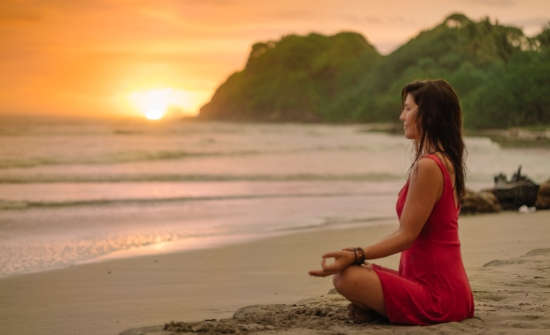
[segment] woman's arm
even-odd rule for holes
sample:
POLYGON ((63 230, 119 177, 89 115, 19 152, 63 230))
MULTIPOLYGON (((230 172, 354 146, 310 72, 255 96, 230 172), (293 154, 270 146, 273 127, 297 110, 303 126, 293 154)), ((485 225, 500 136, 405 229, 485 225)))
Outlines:
MULTIPOLYGON (((400 220, 398 230, 388 236, 379 242, 364 248, 366 259, 373 259, 385 257, 407 249, 412 244, 419 234, 430 215, 435 204, 441 196, 443 188, 443 176, 441 171, 437 165, 433 160, 426 158, 422 158, 415 165, 411 174, 409 182, 409 188, 400 220)), ((322 270, 317 270, 309 271, 310 275, 319 276, 325 276, 339 272, 343 270, 354 262, 354 253, 347 250, 333 252, 323 255, 322 270), (335 262, 331 264, 326 264, 325 258, 334 258, 335 262)))
POLYGON ((410 247, 413 242, 415 241, 432 211, 435 204, 441 196, 443 188, 443 176, 441 171, 437 165, 432 159, 426 158, 421 158, 415 165, 412 172, 409 183, 409 187, 403 210, 400 219, 398 230, 379 242, 364 248, 366 259, 373 259, 385 257, 402 251, 410 247))

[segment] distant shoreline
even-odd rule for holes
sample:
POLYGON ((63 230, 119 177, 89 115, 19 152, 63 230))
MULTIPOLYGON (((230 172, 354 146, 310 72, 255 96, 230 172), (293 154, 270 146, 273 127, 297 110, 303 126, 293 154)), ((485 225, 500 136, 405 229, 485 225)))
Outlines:
MULTIPOLYGON (((465 136, 470 137, 486 137, 504 147, 513 148, 529 148, 533 147, 550 148, 550 125, 542 125, 540 126, 512 127, 501 129, 464 129, 465 136)), ((326 122, 320 121, 316 122, 274 121, 257 121, 253 120, 245 121, 217 120, 206 120, 190 118, 186 118, 181 121, 190 122, 209 122, 259 124, 290 124, 311 125, 344 126, 362 126, 361 132, 381 132, 391 134, 402 134, 402 126, 400 123, 378 122, 367 123, 351 122, 326 122)))
MULTIPOLYGON (((207 119, 203 119, 196 116, 190 116, 153 121, 143 119, 136 117, 116 117, 111 119, 104 117, 84 117, 57 115, 23 115, 1 114, 0 119, 6 122, 24 122, 25 124, 31 119, 33 123, 38 122, 50 122, 51 120, 72 122, 127 123, 166 125, 181 123, 213 123, 275 125, 291 124, 302 125, 347 126, 357 126, 361 127, 361 132, 380 132, 397 135, 402 133, 402 127, 400 123, 384 122, 373 122, 367 123, 343 121, 313 121, 251 120, 207 119)), ((468 137, 486 137, 504 147, 513 148, 550 148, 550 125, 545 125, 518 127, 514 127, 499 129, 474 129, 464 128, 464 134, 468 137)), ((117 134, 126 134, 124 130, 114 129, 117 134)), ((7 134, 2 132, 0 126, 0 135, 7 134)), ((6 124, 3 126, 10 126, 6 124)))
POLYGON ((550 148, 550 126, 543 126, 539 128, 527 127, 513 127, 505 129, 468 130, 466 130, 466 136, 478 136, 487 137, 505 147, 539 147, 550 148))

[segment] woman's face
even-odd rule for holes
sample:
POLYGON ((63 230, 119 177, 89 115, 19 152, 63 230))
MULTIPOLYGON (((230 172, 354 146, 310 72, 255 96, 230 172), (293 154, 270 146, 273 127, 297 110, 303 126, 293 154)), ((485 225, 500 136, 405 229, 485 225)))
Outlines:
POLYGON ((401 113, 399 119, 403 122, 403 126, 405 137, 409 139, 418 140, 420 136, 417 124, 418 107, 414 100, 413 96, 411 94, 407 94, 404 102, 403 109, 401 113))

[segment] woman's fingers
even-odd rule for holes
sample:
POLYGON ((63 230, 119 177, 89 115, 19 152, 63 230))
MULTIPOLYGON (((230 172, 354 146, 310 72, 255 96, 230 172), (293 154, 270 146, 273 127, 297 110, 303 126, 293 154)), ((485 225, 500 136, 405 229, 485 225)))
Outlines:
POLYGON ((342 255, 342 252, 340 251, 336 251, 338 252, 331 252, 327 253, 322 256, 323 259, 328 258, 332 258, 330 257, 334 258, 338 257, 342 255))
POLYGON ((312 270, 308 272, 310 275, 315 276, 323 277, 334 274, 344 269, 349 263, 347 259, 341 258, 348 255, 350 251, 338 251, 332 252, 327 253, 322 256, 321 264, 322 270, 312 270), (327 259, 332 258, 335 260, 331 263, 327 265, 327 259))
POLYGON ((335 272, 339 269, 340 265, 336 262, 334 262, 330 264, 326 264, 326 263, 324 260, 322 263, 322 269, 325 271, 335 272))
POLYGON ((326 276, 332 275, 338 272, 338 271, 327 269, 323 269, 319 270, 310 270, 308 273, 313 276, 325 277, 326 276))
POLYGON ((325 277, 334 273, 330 273, 323 270, 311 270, 310 272, 309 270, 309 275, 314 276, 321 277, 325 277))

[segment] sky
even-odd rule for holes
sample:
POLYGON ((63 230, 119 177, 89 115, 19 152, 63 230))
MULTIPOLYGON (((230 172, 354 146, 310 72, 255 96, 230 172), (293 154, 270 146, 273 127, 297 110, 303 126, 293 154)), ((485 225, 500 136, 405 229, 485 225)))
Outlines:
POLYGON ((244 67, 252 44, 258 41, 277 40, 288 34, 307 34, 311 32, 333 34, 343 31, 358 31, 383 54, 387 54, 422 30, 440 23, 449 13, 460 12, 475 20, 487 16, 502 23, 521 27, 527 35, 537 34, 550 19, 550 0, 464 0, 460 1, 430 0, 401 1, 293 0, 264 1, 254 0, 35 0, 1 0, 0 5, 0 72, 3 78, 0 93, 0 114, 52 114, 94 116, 138 116, 174 106, 187 115, 195 115, 201 105, 208 102, 217 87, 232 73, 244 67))

